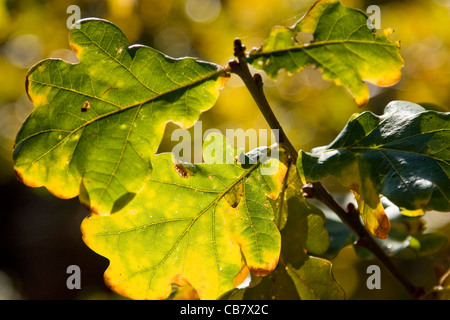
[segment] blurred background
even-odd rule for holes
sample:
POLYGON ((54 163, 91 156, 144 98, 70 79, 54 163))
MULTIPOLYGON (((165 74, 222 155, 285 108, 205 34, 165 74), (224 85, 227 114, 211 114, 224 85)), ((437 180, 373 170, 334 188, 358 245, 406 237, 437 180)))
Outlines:
MULTIPOLYGON (((114 0, 93 1, 85 0, 0 0, 0 299, 118 299, 104 285, 102 275, 108 265, 108 261, 94 253, 82 242, 79 228, 82 220, 89 213, 79 204, 78 199, 66 200, 57 199, 41 188, 35 189, 27 187, 16 180, 12 167, 12 150, 15 137, 21 125, 33 108, 26 95, 24 82, 27 71, 34 63, 46 58, 61 58, 71 62, 77 61, 68 44, 68 32, 66 22, 70 15, 66 10, 69 5, 79 5, 82 18, 97 17, 109 20, 122 29, 131 43, 141 43, 155 48, 173 57, 193 56, 225 66, 233 56, 233 40, 238 36, 248 49, 259 46, 274 25, 293 25, 315 1, 297 0, 114 0), (70 290, 66 288, 67 267, 74 264, 81 268, 81 290, 70 290)), ((359 109, 345 89, 324 81, 317 70, 309 68, 294 76, 280 75, 277 82, 264 78, 266 94, 286 132, 297 148, 308 151, 314 147, 329 144, 344 126, 353 113, 368 110, 381 114, 388 101, 399 99, 419 103, 426 102, 428 108, 449 112, 450 101, 450 0, 392 1, 342 1, 344 5, 365 11, 369 5, 378 5, 381 9, 381 28, 394 28, 393 39, 400 40, 405 64, 401 81, 393 87, 381 88, 370 86, 371 100, 365 108, 359 109)), ((232 76, 215 107, 201 115, 203 129, 216 128, 225 132, 225 128, 268 128, 258 109, 240 80, 232 76)), ((375 262, 358 259, 352 247, 346 247, 334 260, 333 270, 336 278, 346 291, 348 299, 409 299, 408 295, 386 271, 382 271, 382 290, 368 290, 365 285, 367 265, 375 262)), ((399 261, 406 274, 414 283, 430 288, 450 265, 450 250, 448 244, 440 253, 409 262, 399 261)), ((426 215, 424 219, 428 229, 450 235, 449 213, 432 213, 426 215)), ((177 127, 169 123, 160 151, 169 151, 171 147, 170 134, 177 127)), ((337 192, 340 187, 330 184, 337 192)))

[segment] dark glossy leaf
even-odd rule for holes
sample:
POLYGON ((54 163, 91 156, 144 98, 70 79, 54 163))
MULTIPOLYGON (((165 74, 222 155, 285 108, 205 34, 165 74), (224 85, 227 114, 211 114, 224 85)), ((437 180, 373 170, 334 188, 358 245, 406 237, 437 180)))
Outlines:
POLYGON ((333 176, 354 193, 364 222, 373 234, 380 238, 386 238, 390 229, 389 221, 380 202, 380 195, 384 195, 402 210, 403 214, 414 216, 420 215, 429 210, 450 211, 450 144, 449 113, 427 111, 418 105, 401 101, 394 101, 387 106, 383 115, 379 116, 369 112, 354 115, 340 134, 330 145, 315 149, 310 153, 301 151, 299 155, 298 167, 305 182, 319 181, 328 176, 333 176))

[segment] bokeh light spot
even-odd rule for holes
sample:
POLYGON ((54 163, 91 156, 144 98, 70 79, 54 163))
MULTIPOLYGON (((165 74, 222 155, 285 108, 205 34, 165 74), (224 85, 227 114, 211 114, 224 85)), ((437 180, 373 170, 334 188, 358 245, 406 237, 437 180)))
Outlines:
POLYGON ((30 67, 41 59, 43 54, 43 45, 40 39, 34 35, 30 34, 25 34, 10 38, 6 44, 5 49, 5 54, 9 61, 14 65, 21 68, 28 68, 30 67))
POLYGON ((173 27, 169 27, 164 29, 156 36, 155 43, 155 48, 168 55, 174 57, 180 57, 185 56, 190 54, 191 50, 190 40, 188 36, 181 29, 173 27))
POLYGON ((220 13, 221 9, 221 5, 220 0, 186 0, 185 5, 186 14, 190 17, 189 18, 196 22, 203 22, 201 23, 211 22, 217 18, 220 13))

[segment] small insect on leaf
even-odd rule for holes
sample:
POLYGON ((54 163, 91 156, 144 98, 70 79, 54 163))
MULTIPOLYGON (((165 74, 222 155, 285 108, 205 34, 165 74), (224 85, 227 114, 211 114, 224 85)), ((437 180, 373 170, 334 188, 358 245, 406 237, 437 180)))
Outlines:
POLYGON ((82 107, 81 108, 81 112, 86 112, 89 108, 90 110, 90 105, 89 101, 85 101, 82 107))

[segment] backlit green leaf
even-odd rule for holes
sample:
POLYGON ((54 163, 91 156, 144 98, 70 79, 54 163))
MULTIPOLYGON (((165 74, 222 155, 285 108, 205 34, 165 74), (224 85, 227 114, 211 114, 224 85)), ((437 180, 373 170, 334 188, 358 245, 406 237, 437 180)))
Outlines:
POLYGON ((345 299, 345 294, 343 290, 333 277, 331 269, 331 262, 325 259, 311 256, 307 254, 323 254, 328 247, 329 238, 324 225, 326 219, 320 210, 308 204, 304 199, 293 197, 288 200, 289 213, 286 225, 281 232, 282 238, 282 246, 280 263, 274 271, 260 282, 256 281, 247 288, 234 290, 225 297, 229 299, 256 299, 271 300, 275 299, 284 300, 314 300, 345 299))
POLYGON ((275 27, 259 49, 251 51, 248 58, 254 67, 263 70, 271 77, 276 77, 279 71, 283 69, 290 73, 296 73, 308 66, 313 65, 321 70, 324 79, 333 81, 335 84, 345 86, 353 96, 359 106, 366 104, 369 97, 369 92, 364 80, 380 86, 387 86, 395 84, 400 78, 403 60, 399 52, 400 47, 398 43, 391 41, 388 37, 390 30, 386 30, 383 35, 376 35, 374 30, 367 27, 368 16, 363 12, 343 6, 339 0, 320 0, 310 9, 304 17, 291 27, 279 26, 275 27), (314 36, 310 43, 301 43, 295 38, 301 33, 310 33, 314 36))
POLYGON ((286 271, 292 280, 298 292, 301 299, 306 300, 340 300, 345 299, 345 293, 340 285, 336 281, 332 273, 332 266, 331 262, 325 259, 314 257, 307 257, 304 262, 300 267, 296 268, 290 265, 286 266, 286 271))
POLYGON ((270 159, 262 164, 241 165, 237 162, 227 163, 226 159, 238 159, 240 153, 218 134, 212 134, 204 147, 204 159, 223 160, 195 165, 175 162, 170 154, 156 155, 153 159, 153 171, 143 190, 123 209, 109 216, 91 215, 82 222, 83 239, 90 248, 110 260, 110 265, 105 274, 106 283, 120 294, 137 299, 163 299, 168 297, 171 291, 171 284, 190 285, 195 288, 202 299, 215 299, 239 284, 243 280, 239 270, 248 268, 254 275, 263 276, 274 270, 278 263, 281 241, 280 234, 273 220, 274 214, 267 197, 277 198, 286 169, 277 159, 270 159), (272 175, 263 175, 261 169, 275 168, 272 175))
POLYGON ((255 286, 244 289, 235 289, 223 298, 231 300, 239 299, 250 300, 340 300, 345 299, 345 294, 341 286, 337 283, 332 274, 331 269, 331 262, 325 259, 302 255, 303 261, 297 268, 289 264, 285 266, 280 263, 276 269, 268 276, 255 286))
POLYGON ((292 264, 295 259, 299 258, 299 252, 306 251, 312 255, 321 255, 328 249, 329 243, 329 236, 325 226, 325 216, 321 210, 310 204, 302 197, 293 197, 287 201, 288 211, 288 220, 285 227, 282 231, 283 241, 283 254, 292 264))
POLYGON ((80 29, 71 28, 69 43, 81 62, 72 64, 56 59, 45 60, 32 67, 28 74, 26 84, 27 92, 35 108, 17 135, 14 154, 15 170, 22 181, 31 186, 45 186, 52 193, 63 198, 71 198, 80 194, 80 200, 91 210, 101 214, 107 214, 119 210, 143 187, 151 168, 151 158, 156 152, 162 137, 166 122, 171 121, 184 128, 192 126, 202 112, 213 106, 227 78, 225 71, 213 64, 199 61, 191 58, 173 59, 149 47, 138 45, 130 46, 124 34, 110 22, 97 19, 87 19, 80 22, 80 29))
POLYGON ((311 153, 299 152, 298 169, 305 182, 319 181, 328 176, 334 176, 354 193, 364 222, 374 235, 380 238, 386 238, 390 228, 390 223, 380 202, 380 195, 384 195, 402 210, 403 214, 415 216, 420 215, 429 210, 450 211, 450 144, 449 113, 428 111, 416 104, 400 101, 394 101, 387 106, 383 115, 378 116, 370 112, 365 112, 353 116, 340 134, 330 145, 314 149, 311 153))

